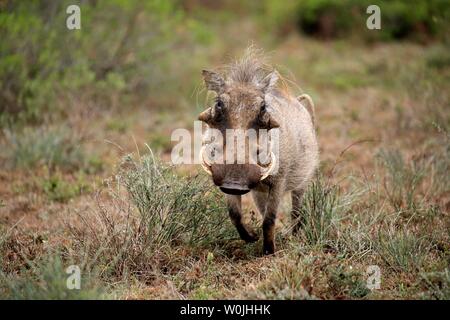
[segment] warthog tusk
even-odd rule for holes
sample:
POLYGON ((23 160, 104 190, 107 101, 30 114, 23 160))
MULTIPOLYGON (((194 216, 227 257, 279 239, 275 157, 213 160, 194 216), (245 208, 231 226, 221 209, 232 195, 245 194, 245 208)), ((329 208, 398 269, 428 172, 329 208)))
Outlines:
POLYGON ((268 168, 263 170, 263 173, 261 179, 260 179, 261 181, 267 178, 272 173, 275 168, 276 164, 276 158, 273 152, 271 152, 271 154, 270 163, 268 168))
POLYGON ((210 175, 212 175, 211 166, 207 161, 206 162, 203 156, 206 146, 202 146, 202 147, 200 151, 199 156, 200 163, 203 169, 210 175))

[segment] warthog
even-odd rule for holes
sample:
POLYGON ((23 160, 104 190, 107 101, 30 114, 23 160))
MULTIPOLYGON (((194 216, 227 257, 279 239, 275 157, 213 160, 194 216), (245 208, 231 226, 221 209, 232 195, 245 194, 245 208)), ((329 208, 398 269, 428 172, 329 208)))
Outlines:
POLYGON ((229 215, 241 238, 247 242, 253 242, 258 239, 257 234, 242 222, 241 195, 250 192, 259 211, 263 218, 263 254, 271 254, 275 252, 274 230, 277 213, 282 196, 287 192, 291 192, 292 200, 292 217, 296 223, 293 230, 297 231, 300 224, 298 214, 303 192, 314 173, 318 163, 318 148, 314 126, 314 107, 311 99, 306 93, 296 98, 290 95, 281 85, 280 75, 276 70, 264 63, 262 55, 250 49, 243 58, 229 65, 221 72, 203 70, 202 74, 208 90, 215 92, 216 96, 215 103, 200 114, 198 119, 206 123, 210 129, 215 129, 223 133, 223 148, 227 149, 226 129, 239 129, 243 130, 256 129, 279 130, 278 153, 269 152, 268 164, 262 166, 259 162, 233 163, 213 163, 204 146, 199 154, 202 166, 212 177, 214 182, 226 195, 229 215), (277 166, 272 165, 276 162, 277 166))

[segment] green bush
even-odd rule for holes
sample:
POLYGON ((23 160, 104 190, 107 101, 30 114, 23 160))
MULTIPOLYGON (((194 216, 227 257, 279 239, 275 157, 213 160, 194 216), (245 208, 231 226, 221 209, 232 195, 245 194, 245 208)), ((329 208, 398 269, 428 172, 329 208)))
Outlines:
POLYGON ((270 25, 283 30, 288 23, 297 24, 300 31, 306 34, 323 38, 347 37, 355 34, 367 40, 386 40, 410 38, 420 40, 425 40, 431 37, 446 38, 449 30, 450 4, 445 0, 421 0, 416 1, 398 0, 394 1, 384 0, 298 0, 287 5, 283 2, 268 0, 265 3, 265 15, 268 19, 270 25), (368 5, 379 5, 381 12, 381 30, 367 30, 366 25, 366 20, 369 16, 366 12, 368 5))
POLYGON ((352 26, 352 19, 356 19, 352 9, 354 5, 352 1, 346 0, 342 1, 336 0, 317 0, 313 1, 303 1, 299 3, 299 8, 297 9, 299 13, 298 21, 300 29, 307 34, 316 34, 325 37, 331 37, 340 36, 349 32, 349 30, 352 26))
POLYGON ((108 189, 111 201, 101 204, 96 212, 83 218, 84 224, 81 229, 73 228, 73 234, 80 257, 89 256, 96 265, 102 265, 102 277, 126 280, 131 274, 142 280, 152 279, 156 272, 166 272, 177 265, 183 257, 182 250, 195 250, 201 246, 215 246, 222 241, 235 237, 235 229, 232 225, 226 212, 224 200, 212 186, 206 176, 200 175, 185 177, 179 175, 173 170, 149 154, 138 158, 126 157, 114 181, 110 181, 108 189))
POLYGON ((121 173, 122 180, 147 229, 147 236, 152 244, 167 244, 181 242, 196 244, 203 242, 216 241, 227 235, 229 224, 223 199, 204 176, 196 176, 189 178, 184 178, 177 175, 172 168, 166 166, 154 159, 152 155, 147 155, 137 162, 127 157, 125 165, 129 168, 121 173))
POLYGON ((108 107, 115 103, 117 96, 126 97, 127 93, 133 91, 134 95, 148 94, 148 90, 157 87, 167 78, 167 53, 175 44, 188 38, 178 34, 184 30, 178 26, 184 23, 182 11, 176 1, 164 1, 160 0, 144 1, 105 0, 93 1, 68 1, 35 0, 31 1, 7 1, 0 4, 0 32, 2 36, 0 43, 0 108, 1 120, 18 119, 40 121, 44 118, 53 117, 69 112, 72 100, 83 99, 91 104, 108 107), (81 30, 67 30, 66 25, 66 9, 69 4, 79 4, 81 9, 81 30))

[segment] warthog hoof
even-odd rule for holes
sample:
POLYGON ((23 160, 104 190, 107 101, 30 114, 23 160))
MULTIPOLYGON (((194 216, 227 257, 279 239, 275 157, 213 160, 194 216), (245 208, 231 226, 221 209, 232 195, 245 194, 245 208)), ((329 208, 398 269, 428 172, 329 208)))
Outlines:
POLYGON ((269 255, 274 254, 275 250, 275 246, 273 242, 269 243, 265 243, 263 247, 263 251, 264 255, 269 255))
POLYGON ((241 234, 241 239, 248 243, 250 243, 258 241, 259 238, 257 234, 253 231, 248 231, 244 234, 241 234))

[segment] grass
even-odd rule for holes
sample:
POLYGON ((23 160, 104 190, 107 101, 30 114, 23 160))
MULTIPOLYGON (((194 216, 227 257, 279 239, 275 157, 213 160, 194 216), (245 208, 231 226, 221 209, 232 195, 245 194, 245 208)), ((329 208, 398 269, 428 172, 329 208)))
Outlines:
POLYGON ((294 299, 299 300, 315 299, 315 297, 311 295, 310 287, 313 274, 311 263, 311 259, 294 256, 289 255, 281 259, 276 264, 267 277, 257 288, 256 292, 250 295, 250 298, 265 299, 275 299, 290 300, 294 299))
POLYGON ((424 163, 419 161, 413 161, 410 163, 406 164, 400 152, 392 150, 387 151, 381 150, 379 154, 380 160, 387 170, 388 175, 384 185, 385 191, 389 201, 396 211, 402 211, 405 207, 409 210, 415 210, 418 205, 416 202, 416 194, 426 172, 424 163))
MULTIPOLYGON (((64 255, 47 258, 41 236, 34 236, 30 246, 19 245, 19 255, 33 270, 33 275, 21 271, 19 279, 10 271, 22 266, 19 260, 4 271, 5 295, 14 298, 29 298, 52 297, 64 299, 102 297, 97 288, 107 288, 104 293, 110 297, 130 294, 122 288, 133 288, 133 283, 155 285, 170 282, 171 293, 159 293, 168 297, 204 299, 225 297, 236 290, 243 290, 239 296, 243 298, 288 299, 346 298, 357 299, 372 297, 375 293, 366 288, 365 271, 368 265, 380 265, 383 271, 407 275, 416 297, 421 291, 440 299, 446 294, 446 279, 440 272, 441 262, 432 267, 429 263, 433 258, 443 262, 445 255, 433 253, 436 245, 432 241, 443 241, 441 233, 435 231, 434 240, 425 229, 412 232, 412 219, 403 228, 397 227, 405 219, 399 211, 391 213, 391 219, 361 216, 357 219, 350 213, 369 205, 368 212, 376 209, 378 202, 369 203, 364 192, 357 187, 341 193, 338 186, 325 183, 325 178, 317 178, 304 195, 302 228, 298 237, 289 235, 290 226, 281 233, 281 247, 275 257, 260 258, 259 244, 245 248, 243 243, 237 240, 236 233, 227 216, 223 202, 204 175, 181 176, 172 168, 159 161, 150 152, 142 156, 125 156, 114 178, 107 181, 105 189, 97 197, 98 206, 77 214, 79 222, 67 224, 70 242, 64 246, 64 255), (75 294, 66 292, 60 282, 68 277, 60 272, 63 265, 59 257, 64 257, 64 261, 84 261, 81 265, 87 274, 96 274, 94 290, 75 294), (242 272, 248 272, 250 284, 235 282, 242 272), (35 280, 29 283, 21 281, 30 277, 35 280), (374 228, 380 230, 370 237, 374 228), (49 270, 55 274, 49 278, 49 270)), ((432 219, 439 219, 441 213, 437 213, 432 219)), ((6 247, 11 247, 11 242, 6 241, 6 247)))
POLYGON ((303 241, 310 245, 326 245, 330 239, 334 230, 335 224, 334 220, 338 218, 339 202, 338 191, 338 187, 326 185, 323 180, 318 179, 313 182, 303 196, 303 202, 299 212, 300 221, 302 233, 304 238, 303 241))
POLYGON ((428 291, 424 294, 423 298, 427 299, 450 300, 450 272, 449 268, 445 268, 445 270, 441 272, 436 272, 424 273, 420 274, 421 279, 428 291))

